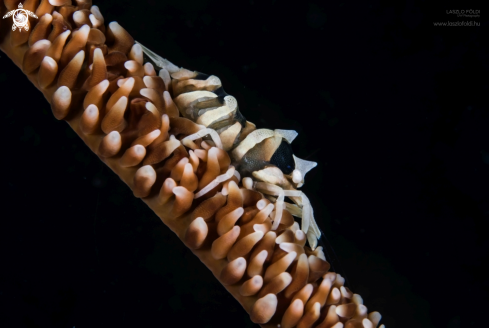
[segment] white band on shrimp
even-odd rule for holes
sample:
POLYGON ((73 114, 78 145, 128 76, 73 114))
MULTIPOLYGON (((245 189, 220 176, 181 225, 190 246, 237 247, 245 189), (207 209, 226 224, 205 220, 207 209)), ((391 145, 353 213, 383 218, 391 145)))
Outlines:
POLYGON ((207 135, 210 135, 217 148, 222 149, 223 149, 222 143, 220 137, 217 132, 213 129, 209 128, 204 128, 193 134, 186 137, 181 140, 182 144, 190 148, 192 148, 192 143, 188 143, 188 141, 192 141, 203 137, 207 135), (187 142, 189 146, 186 145, 187 142))
POLYGON ((229 179, 234 175, 235 170, 234 166, 230 166, 228 170, 225 174, 220 175, 194 195, 194 199, 196 199, 204 195, 209 192, 217 186, 220 184, 218 183, 224 182, 229 179))

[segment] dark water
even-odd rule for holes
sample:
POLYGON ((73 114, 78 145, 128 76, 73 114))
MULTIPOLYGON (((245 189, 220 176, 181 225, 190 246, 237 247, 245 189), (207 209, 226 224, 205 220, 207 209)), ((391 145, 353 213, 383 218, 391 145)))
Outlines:
MULTIPOLYGON (((314 207, 315 216, 333 248, 354 292, 361 294, 369 310, 379 310, 387 327, 481 327, 488 297, 487 265, 489 244, 486 227, 489 216, 489 138, 487 18, 458 18, 446 10, 481 9, 479 4, 426 5, 412 0, 392 5, 382 1, 210 1, 97 1, 107 22, 116 20, 139 41, 178 65, 221 77, 226 91, 236 97, 244 117, 262 127, 298 130, 299 135, 293 144, 296 156, 320 163, 307 175, 304 189, 314 207), (480 21, 481 27, 434 27, 433 22, 480 21)), ((133 197, 128 188, 91 153, 65 123, 54 120, 46 101, 4 54, 0 57, 3 195, 1 206, 0 327, 9 327, 254 327, 241 307, 143 203, 133 197)))

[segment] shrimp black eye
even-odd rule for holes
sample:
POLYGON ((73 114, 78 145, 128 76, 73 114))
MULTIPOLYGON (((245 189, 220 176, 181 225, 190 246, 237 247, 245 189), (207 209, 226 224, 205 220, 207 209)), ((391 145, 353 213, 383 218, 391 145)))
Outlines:
POLYGON ((270 160, 270 163, 277 166, 284 174, 291 174, 295 167, 295 162, 293 157, 293 153, 291 145, 287 141, 283 140, 273 155, 270 160))

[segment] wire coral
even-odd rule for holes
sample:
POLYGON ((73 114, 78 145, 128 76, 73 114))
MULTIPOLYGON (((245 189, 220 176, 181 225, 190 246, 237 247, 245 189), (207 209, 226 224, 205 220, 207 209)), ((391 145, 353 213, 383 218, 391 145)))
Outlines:
MULTIPOLYGON (((226 150, 230 150, 232 142, 225 141, 224 145, 202 138, 204 134, 188 139, 203 130, 200 125, 180 115, 182 105, 176 99, 175 80, 184 81, 186 70, 168 66, 157 73, 152 63, 145 62, 143 49, 119 23, 113 22, 106 25, 100 10, 88 0, 41 0, 26 0, 22 7, 35 13, 40 20, 31 19, 25 31, 5 29, 5 22, 0 22, 0 47, 23 71, 51 104, 53 115, 60 120, 65 120, 94 153, 125 182, 137 197, 142 199, 212 272, 250 315, 252 321, 265 327, 377 327, 381 317, 377 312, 368 313, 361 297, 344 286, 345 279, 340 275, 329 271, 330 266, 320 248, 306 246, 306 235, 287 208, 282 208, 258 191, 266 189, 241 176, 231 164, 232 159, 226 150)), ((2 15, 18 6, 19 1, 5 0, 0 8, 2 15)), ((205 89, 207 85, 194 85, 198 90, 205 89)))

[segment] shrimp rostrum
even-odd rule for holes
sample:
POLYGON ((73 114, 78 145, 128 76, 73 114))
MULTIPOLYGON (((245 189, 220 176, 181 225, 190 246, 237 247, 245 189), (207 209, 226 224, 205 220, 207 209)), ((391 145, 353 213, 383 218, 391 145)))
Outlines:
MULTIPOLYGON (((284 208, 289 210, 293 215, 302 218, 301 229, 307 237, 310 246, 314 251, 317 246, 321 233, 314 218, 312 207, 306 195, 296 188, 303 187, 305 175, 318 163, 301 159, 293 154, 291 144, 298 134, 295 130, 265 129, 257 129, 254 124, 246 120, 240 110, 236 99, 225 92, 218 77, 178 67, 139 43, 144 53, 160 70, 160 76, 169 85, 176 105, 182 116, 198 124, 201 130, 182 139, 182 144, 194 150, 201 148, 195 141, 205 139, 205 143, 210 146, 215 146, 228 152, 232 160, 232 165, 241 177, 246 188, 259 191, 275 204, 275 210, 271 213, 273 220, 272 230, 276 230, 279 226, 284 208), (284 202, 285 196, 296 204, 284 202)), ((227 177, 223 174, 194 196, 198 198, 215 187, 227 177)))

